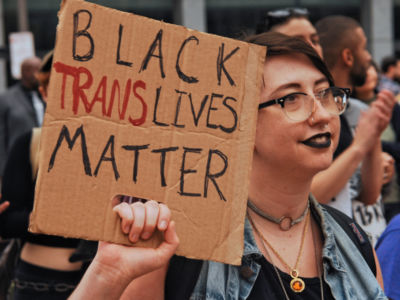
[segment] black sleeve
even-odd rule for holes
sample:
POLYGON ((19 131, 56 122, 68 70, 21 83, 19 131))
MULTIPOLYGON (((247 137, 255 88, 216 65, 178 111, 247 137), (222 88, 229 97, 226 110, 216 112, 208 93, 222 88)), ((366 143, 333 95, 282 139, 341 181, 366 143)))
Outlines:
POLYGON ((352 142, 353 138, 351 130, 349 125, 344 115, 340 115, 340 120, 341 124, 340 131, 340 135, 338 145, 334 153, 334 159, 338 156, 345 150, 349 147, 352 142))
POLYGON ((189 299, 193 291, 199 277, 203 261, 199 260, 190 259, 180 256, 175 255, 171 258, 166 278, 165 287, 165 299, 168 300, 189 299))
POLYGON ((29 222, 29 216, 33 207, 34 185, 30 161, 30 144, 32 133, 33 132, 29 131, 18 138, 12 146, 6 164, 3 176, 2 189, 2 202, 9 201, 10 205, 8 209, 0 215, 0 236, 5 238, 20 237, 24 237, 28 234, 27 230, 29 222))

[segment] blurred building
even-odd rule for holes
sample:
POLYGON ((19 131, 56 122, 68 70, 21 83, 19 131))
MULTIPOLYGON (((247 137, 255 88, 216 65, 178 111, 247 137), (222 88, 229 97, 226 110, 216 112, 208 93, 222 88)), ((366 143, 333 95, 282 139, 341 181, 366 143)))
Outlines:
MULTIPOLYGON (((369 40, 369 48, 375 60, 379 62, 383 56, 395 53, 400 56, 400 0, 243 0, 89 0, 92 2, 117 9, 142 15, 170 23, 180 24, 198 30, 234 38, 246 34, 252 33, 267 11, 284 7, 305 7, 309 9, 313 23, 326 15, 340 14, 352 17, 360 21, 364 28, 369 40)), ((61 0, 0 0, 0 55, 0 73, 5 75, 0 77, 0 92, 13 83, 13 80, 9 74, 8 45, 7 36, 12 32, 28 30, 33 32, 34 36, 36 53, 41 56, 54 46, 57 21, 57 14, 61 0)))

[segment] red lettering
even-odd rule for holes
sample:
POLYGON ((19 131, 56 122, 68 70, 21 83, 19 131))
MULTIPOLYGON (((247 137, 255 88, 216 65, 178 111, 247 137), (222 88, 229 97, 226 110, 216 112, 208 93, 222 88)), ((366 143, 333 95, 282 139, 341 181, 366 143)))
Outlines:
POLYGON ((91 108, 86 96, 84 89, 88 89, 92 84, 93 78, 89 70, 83 67, 76 68, 76 67, 69 66, 60 62, 55 62, 53 65, 57 73, 63 73, 62 93, 61 98, 61 108, 64 109, 65 94, 66 82, 66 76, 69 75, 73 77, 73 85, 72 89, 73 99, 73 111, 75 115, 78 111, 79 99, 81 98, 85 108, 85 112, 89 113, 91 108), (80 78, 82 73, 86 74, 87 78, 86 82, 80 85, 80 78))
POLYGON ((106 92, 107 76, 103 76, 96 91, 93 99, 89 106, 89 113, 91 112, 95 102, 101 102, 102 104, 102 112, 103 116, 106 115, 106 92), (101 97, 99 97, 99 94, 101 94, 101 97))
POLYGON ((122 106, 122 110, 121 112, 120 95, 120 86, 118 80, 114 80, 111 92, 111 96, 109 105, 108 110, 105 115, 109 117, 111 116, 113 103, 114 103, 114 99, 117 91, 118 91, 118 107, 119 117, 122 121, 125 117, 125 115, 131 90, 131 79, 128 79, 125 86, 125 90, 123 102, 122 106))
POLYGON ((139 126, 145 123, 147 115, 147 105, 142 96, 138 93, 138 89, 146 90, 146 83, 141 80, 134 82, 132 87, 132 78, 126 81, 124 94, 122 98, 120 83, 118 79, 114 79, 112 85, 109 103, 107 105, 107 88, 108 76, 103 76, 100 81, 94 94, 92 101, 90 102, 86 94, 93 83, 93 77, 90 71, 84 67, 73 67, 60 62, 55 62, 54 67, 55 71, 63 75, 62 81, 61 100, 61 109, 65 109, 65 97, 67 76, 71 76, 73 78, 72 89, 72 110, 74 114, 78 113, 79 102, 82 101, 86 113, 91 113, 96 102, 100 102, 102 105, 102 115, 110 118, 113 112, 114 100, 118 98, 118 115, 120 120, 125 120, 126 113, 131 93, 133 91, 134 96, 139 100, 142 106, 142 111, 140 117, 135 119, 130 116, 128 117, 128 121, 135 126, 139 126), (86 75, 86 80, 82 83, 81 74, 86 75))
POLYGON ((144 81, 140 80, 139 80, 134 83, 133 90, 134 95, 138 98, 142 105, 142 113, 141 117, 137 119, 133 119, 130 117, 129 116, 129 121, 135 126, 139 126, 143 124, 145 122, 147 114, 147 105, 142 97, 136 92, 137 88, 147 89, 146 88, 146 84, 144 81))

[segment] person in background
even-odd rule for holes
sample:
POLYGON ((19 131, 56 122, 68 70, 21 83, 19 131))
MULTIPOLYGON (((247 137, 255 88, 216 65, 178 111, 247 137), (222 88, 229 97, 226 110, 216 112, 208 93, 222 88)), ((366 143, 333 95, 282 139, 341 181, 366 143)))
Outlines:
MULTIPOLYGON (((380 113, 376 113, 365 104, 354 98, 349 99, 349 106, 341 117, 341 129, 339 145, 334 155, 335 159, 333 164, 327 169, 317 174, 314 178, 311 190, 320 203, 326 203, 338 209, 351 217, 355 216, 353 213, 352 200, 357 200, 364 205, 371 205, 376 203, 379 197, 382 185, 383 171, 380 137, 390 121, 392 110, 396 100, 390 91, 381 91, 372 105, 379 105, 381 109, 380 113)), ((351 18, 343 16, 331 16, 322 19, 316 23, 316 28, 319 35, 325 61, 337 85, 353 91, 355 86, 359 86, 364 84, 371 61, 371 57, 366 48, 367 42, 364 32, 358 22, 351 18)))
POLYGON ((354 89, 353 94, 354 98, 358 99, 362 101, 367 104, 369 104, 376 99, 376 97, 378 92, 377 88, 379 80, 379 70, 377 64, 372 60, 371 59, 371 64, 368 68, 366 72, 366 79, 364 84, 359 86, 355 86, 354 89))
POLYGON ((315 28, 311 23, 309 19, 309 11, 305 8, 284 8, 267 12, 262 23, 258 25, 256 32, 257 34, 269 31, 278 32, 286 35, 300 38, 311 45, 322 58, 322 49, 319 40, 318 34, 315 28))
MULTIPOLYGON (((32 299, 43 300, 62 300, 67 298, 78 283, 83 273, 81 261, 72 263, 68 260, 77 247, 79 240, 39 234, 28 233, 29 217, 33 207, 35 183, 38 167, 40 128, 35 128, 18 137, 12 147, 6 163, 3 180, 2 191, 3 199, 10 202, 9 208, 0 215, 0 236, 7 238, 19 238, 24 242, 20 254, 19 260, 16 267, 12 287, 11 300, 28 300, 32 299)), ((49 80, 53 57, 52 52, 45 57, 37 75, 43 97, 47 100, 47 87, 49 80)))
MULTIPOLYGON (((339 138, 340 128, 339 115, 345 110, 348 94, 343 88, 334 86, 332 78, 327 68, 315 50, 301 39, 289 37, 275 32, 270 32, 246 38, 248 42, 266 46, 268 50, 263 72, 260 99, 254 99, 259 105, 256 129, 254 151, 249 183, 248 206, 244 229, 244 252, 241 266, 230 265, 216 262, 195 260, 174 256, 169 263, 165 262, 175 244, 172 232, 165 231, 164 256, 156 255, 155 265, 163 265, 155 271, 139 277, 144 268, 137 259, 140 252, 145 256, 161 252, 150 249, 132 249, 126 246, 106 244, 100 247, 92 265, 70 299, 168 299, 338 299, 386 299, 380 286, 381 278, 378 264, 364 233, 353 223, 376 268, 372 270, 355 240, 345 232, 338 220, 350 220, 345 215, 329 207, 323 207, 309 194, 313 176, 330 165, 339 138)), ((169 228, 169 212, 164 205, 151 201, 144 203, 138 202, 132 204, 122 203, 115 209, 122 220, 121 229, 133 243, 140 237, 147 240, 157 227, 163 231, 169 228)), ((379 113, 383 107, 379 104, 374 104, 371 113, 379 113)), ((358 235, 351 231, 351 235, 356 239, 358 235)), ((369 130, 375 130, 372 123, 369 130)), ((386 100, 381 98, 376 103, 386 100)))
MULTIPOLYGON (((397 183, 393 182, 395 177, 395 160, 390 151, 385 153, 385 146, 394 147, 392 142, 386 141, 382 141, 382 147, 384 150, 382 153, 382 161, 383 175, 382 182, 383 186, 381 191, 381 195, 376 204, 366 206, 356 200, 353 201, 353 215, 365 231, 371 235, 373 245, 375 245, 379 237, 386 227, 386 222, 385 217, 383 200, 393 197, 397 197, 397 183)), ((355 86, 353 93, 353 97, 360 100, 366 104, 363 109, 367 109, 370 104, 377 98, 377 90, 376 88, 378 83, 379 71, 375 62, 371 60, 371 65, 368 67, 366 79, 364 84, 360 86, 355 86)), ((391 126, 387 126, 381 137, 383 140, 383 136, 387 136, 389 131, 391 130, 391 126)))
POLYGON ((400 300, 400 284, 399 280, 400 276, 400 215, 396 215, 390 222, 385 230, 380 237, 376 246, 376 251, 382 270, 383 282, 384 280, 385 294, 392 300, 400 300))
POLYGON ((393 56, 388 56, 383 58, 381 63, 381 67, 382 73, 379 78, 378 91, 385 89, 392 91, 395 96, 400 95, 400 60, 393 56))
POLYGON ((0 181, 3 174, 5 165, 11 146, 15 141, 19 135, 41 125, 43 119, 44 109, 44 103, 38 92, 38 81, 35 76, 41 64, 41 60, 37 57, 32 57, 24 60, 21 65, 21 80, 0 96, 0 181))

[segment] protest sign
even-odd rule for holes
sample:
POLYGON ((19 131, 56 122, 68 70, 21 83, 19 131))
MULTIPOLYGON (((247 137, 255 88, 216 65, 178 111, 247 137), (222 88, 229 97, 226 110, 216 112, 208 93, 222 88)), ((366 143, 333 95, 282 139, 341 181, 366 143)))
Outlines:
POLYGON ((119 219, 112 210, 115 195, 127 195, 166 203, 171 209, 181 243, 177 253, 188 257, 240 264, 243 247, 243 232, 248 186, 248 178, 252 157, 262 71, 266 48, 201 32, 100 6, 80 0, 63 1, 60 12, 46 115, 42 131, 39 170, 30 230, 35 232, 129 244, 128 238, 121 233, 119 219))

